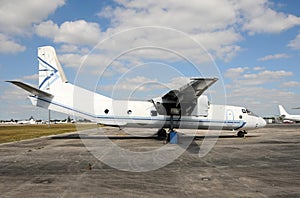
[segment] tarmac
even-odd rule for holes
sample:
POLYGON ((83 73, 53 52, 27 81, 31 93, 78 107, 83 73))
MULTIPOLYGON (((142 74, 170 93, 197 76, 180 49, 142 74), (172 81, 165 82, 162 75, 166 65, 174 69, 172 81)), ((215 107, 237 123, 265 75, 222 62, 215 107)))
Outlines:
MULTIPOLYGON (((77 132, 11 143, 0 144, 0 197, 300 197, 300 125, 293 124, 291 125, 270 125, 265 128, 249 131, 245 138, 239 138, 233 133, 229 131, 223 131, 213 147, 204 157, 199 157, 200 146, 204 140, 217 138, 212 136, 207 137, 204 132, 197 132, 196 137, 185 151, 171 163, 158 169, 144 172, 136 172, 120 170, 111 167, 95 157, 84 145, 77 132)), ((150 136, 156 129, 131 129, 133 134, 125 134, 114 128, 105 128, 106 132, 111 138, 110 140, 124 149, 129 149, 137 151, 149 151, 164 146, 164 142, 157 140, 150 136), (139 136, 133 135, 141 131, 149 136, 139 136)), ((114 159, 119 157, 114 155, 105 156, 114 159)), ((101 143, 105 138, 94 138, 101 143)))

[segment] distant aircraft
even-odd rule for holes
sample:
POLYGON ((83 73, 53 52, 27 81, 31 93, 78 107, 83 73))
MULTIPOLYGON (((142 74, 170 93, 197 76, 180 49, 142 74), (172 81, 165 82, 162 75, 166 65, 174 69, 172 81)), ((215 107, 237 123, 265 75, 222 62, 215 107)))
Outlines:
POLYGON ((202 95, 208 88, 218 80, 217 78, 192 78, 189 83, 181 87, 177 90, 172 90, 161 97, 156 98, 146 101, 132 101, 116 100, 69 83, 59 62, 53 47, 48 46, 38 48, 39 74, 39 84, 38 89, 32 86, 19 81, 7 81, 31 93, 29 96, 33 105, 52 110, 81 117, 95 121, 104 125, 126 127, 159 128, 158 132, 158 136, 166 136, 166 131, 162 128, 168 128, 172 132, 174 128, 207 129, 218 129, 238 131, 237 135, 242 137, 247 133, 246 130, 255 129, 260 127, 264 127, 266 123, 264 119, 255 115, 250 111, 244 107, 210 104, 207 96, 202 95), (74 105, 75 101, 79 101, 78 105, 74 105))
POLYGON ((16 123, 18 124, 36 124, 36 121, 32 118, 29 120, 21 120, 16 123))
POLYGON ((300 115, 292 115, 286 112, 286 110, 282 107, 284 106, 280 105, 279 106, 280 117, 284 120, 286 120, 298 122, 300 121, 300 115))

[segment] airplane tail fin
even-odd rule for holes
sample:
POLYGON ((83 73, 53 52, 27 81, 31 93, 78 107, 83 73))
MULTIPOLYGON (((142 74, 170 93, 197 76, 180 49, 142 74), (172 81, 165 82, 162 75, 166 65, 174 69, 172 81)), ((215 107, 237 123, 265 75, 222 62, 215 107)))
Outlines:
POLYGON ((64 83, 68 82, 65 75, 63 70, 59 62, 54 48, 50 46, 44 46, 38 48, 38 52, 39 70, 39 83, 38 88, 43 91, 50 93, 52 92, 51 90, 58 86, 62 83, 64 83))
POLYGON ((279 108, 280 116, 285 116, 289 115, 283 107, 282 105, 279 105, 279 108))

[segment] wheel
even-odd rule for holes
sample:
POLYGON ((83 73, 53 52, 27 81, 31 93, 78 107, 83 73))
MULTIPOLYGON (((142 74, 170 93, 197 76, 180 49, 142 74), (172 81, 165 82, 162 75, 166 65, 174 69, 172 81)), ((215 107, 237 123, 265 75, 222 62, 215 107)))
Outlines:
POLYGON ((162 128, 163 129, 159 129, 157 133, 157 139, 160 140, 165 140, 167 136, 166 130, 162 128))
POLYGON ((237 134, 238 137, 244 137, 246 133, 243 131, 239 131, 237 134))

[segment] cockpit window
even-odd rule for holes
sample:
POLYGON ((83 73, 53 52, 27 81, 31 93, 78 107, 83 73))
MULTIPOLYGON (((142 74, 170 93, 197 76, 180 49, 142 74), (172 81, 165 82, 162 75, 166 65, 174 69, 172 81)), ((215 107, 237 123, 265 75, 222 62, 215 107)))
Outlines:
POLYGON ((247 109, 246 109, 246 113, 249 115, 257 117, 260 117, 249 110, 247 109))
POLYGON ((247 113, 246 109, 242 109, 243 114, 244 113, 247 113))

